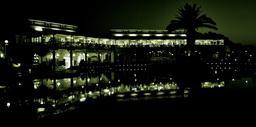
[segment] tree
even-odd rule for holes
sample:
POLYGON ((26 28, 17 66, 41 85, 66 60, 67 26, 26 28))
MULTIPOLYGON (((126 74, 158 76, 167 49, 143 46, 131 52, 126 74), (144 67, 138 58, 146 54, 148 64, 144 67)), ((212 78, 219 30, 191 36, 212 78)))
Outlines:
POLYGON ((170 24, 165 28, 170 32, 172 32, 176 30, 184 30, 187 35, 187 40, 188 46, 193 46, 195 41, 195 37, 199 28, 208 28, 212 29, 217 30, 216 24, 212 19, 208 17, 204 14, 202 14, 201 7, 196 5, 197 4, 190 4, 186 3, 183 8, 178 9, 178 16, 176 16, 176 19, 170 21, 170 24))
POLYGON ((194 49, 195 39, 201 35, 198 31, 199 28, 208 28, 212 29, 217 30, 216 23, 210 18, 201 12, 201 7, 196 5, 197 4, 190 4, 186 3, 182 8, 178 9, 178 14, 175 19, 170 21, 170 24, 165 28, 169 31, 167 32, 172 32, 178 30, 184 30, 187 36, 187 45, 188 46, 180 48, 177 53, 176 58, 176 65, 174 70, 175 72, 176 80, 180 88, 179 90, 183 93, 183 92, 186 87, 190 87, 192 91, 192 93, 196 95, 201 86, 201 82, 206 74, 205 70, 207 70, 203 63, 201 63, 200 58, 199 56, 194 54, 194 49), (183 48, 187 51, 188 55, 184 55, 184 50, 183 48))

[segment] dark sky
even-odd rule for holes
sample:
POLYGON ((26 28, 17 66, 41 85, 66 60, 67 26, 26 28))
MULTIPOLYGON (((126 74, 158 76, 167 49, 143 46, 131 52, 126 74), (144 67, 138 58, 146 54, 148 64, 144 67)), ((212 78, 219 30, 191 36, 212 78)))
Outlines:
POLYGON ((8 30, 11 26, 15 27, 19 25, 20 20, 28 17, 45 19, 59 22, 63 22, 77 24, 86 31, 102 32, 107 31, 112 28, 127 28, 160 29, 164 29, 171 19, 173 19, 176 14, 178 8, 179 8, 187 2, 200 4, 204 13, 215 20, 219 29, 217 32, 225 35, 235 42, 246 44, 256 44, 256 6, 256 1, 252 0, 103 0, 105 1, 95 0, 91 1, 89 0, 79 1, 75 0, 69 1, 63 1, 45 0, 43 1, 36 1, 29 4, 29 2, 21 2, 17 1, 0 4, 5 7, 0 9, 0 13, 3 17, 1 22, 2 31, 6 29, 8 25, 8 30), (14 23, 16 25, 9 25, 14 23))

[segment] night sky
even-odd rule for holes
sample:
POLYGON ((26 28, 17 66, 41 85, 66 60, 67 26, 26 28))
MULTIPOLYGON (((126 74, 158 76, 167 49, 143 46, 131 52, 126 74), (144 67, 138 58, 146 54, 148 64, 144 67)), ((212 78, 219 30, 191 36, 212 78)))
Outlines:
POLYGON ((80 26, 83 31, 90 32, 105 32, 113 28, 122 28, 127 29, 131 28, 146 29, 165 29, 171 19, 175 17, 178 8, 182 7, 187 1, 201 5, 204 13, 215 20, 219 29, 217 32, 225 35, 235 42, 246 44, 256 44, 256 6, 256 1, 252 0, 186 0, 115 0, 98 1, 100 0, 87 1, 89 0, 79 1, 74 0, 70 1, 45 1, 36 1, 30 4, 18 1, 6 3, 0 3, 7 8, 0 8, 0 13, 4 20, 1 20, 1 33, 13 31, 11 30, 18 28, 22 19, 31 18, 43 19, 66 23, 76 24, 80 26))

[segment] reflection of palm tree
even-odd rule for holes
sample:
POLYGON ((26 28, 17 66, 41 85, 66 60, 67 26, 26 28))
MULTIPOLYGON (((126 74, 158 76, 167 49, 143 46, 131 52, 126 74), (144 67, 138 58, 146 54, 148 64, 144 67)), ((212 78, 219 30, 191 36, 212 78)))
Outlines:
POLYGON ((185 30, 187 37, 188 45, 192 46, 194 43, 195 38, 198 28, 203 28, 201 27, 209 28, 217 30, 216 24, 212 19, 208 17, 204 14, 202 14, 201 9, 201 7, 196 5, 196 4, 191 5, 186 3, 184 7, 179 9, 178 11, 178 15, 175 20, 171 20, 170 24, 168 25, 166 29, 170 32, 172 32, 176 30, 185 30))

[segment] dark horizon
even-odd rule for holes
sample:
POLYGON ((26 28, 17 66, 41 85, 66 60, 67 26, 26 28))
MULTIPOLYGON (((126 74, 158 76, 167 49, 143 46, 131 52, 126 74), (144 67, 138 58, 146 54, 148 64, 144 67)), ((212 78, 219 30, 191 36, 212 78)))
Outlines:
MULTIPOLYGON (((7 3, 1 4, 6 6, 6 8, 1 8, 1 14, 4 20, 1 21, 1 33, 5 34, 8 33, 12 33, 18 29, 22 29, 22 25, 21 21, 28 18, 32 18, 77 25, 85 32, 98 32, 96 33, 106 32, 113 28, 130 29, 165 29, 170 20, 174 19, 177 13, 177 9, 183 6, 188 1, 184 0, 180 1, 169 0, 153 1, 149 1, 141 0, 137 1, 133 0, 127 1, 129 0, 117 1, 118 0, 103 1, 97 0, 99 1, 92 1, 80 2, 76 1, 68 2, 60 2, 43 1, 35 3, 21 2, 15 1, 15 4, 7 3)), ((256 39, 254 35, 256 31, 256 25, 253 24, 256 22, 256 16, 253 14, 256 10, 253 6, 256 2, 251 0, 243 1, 242 0, 236 1, 221 1, 219 0, 211 1, 196 0, 192 2, 201 6, 204 13, 216 21, 218 29, 217 31, 211 31, 222 34, 228 37, 235 43, 248 44, 256 45, 256 39)))

